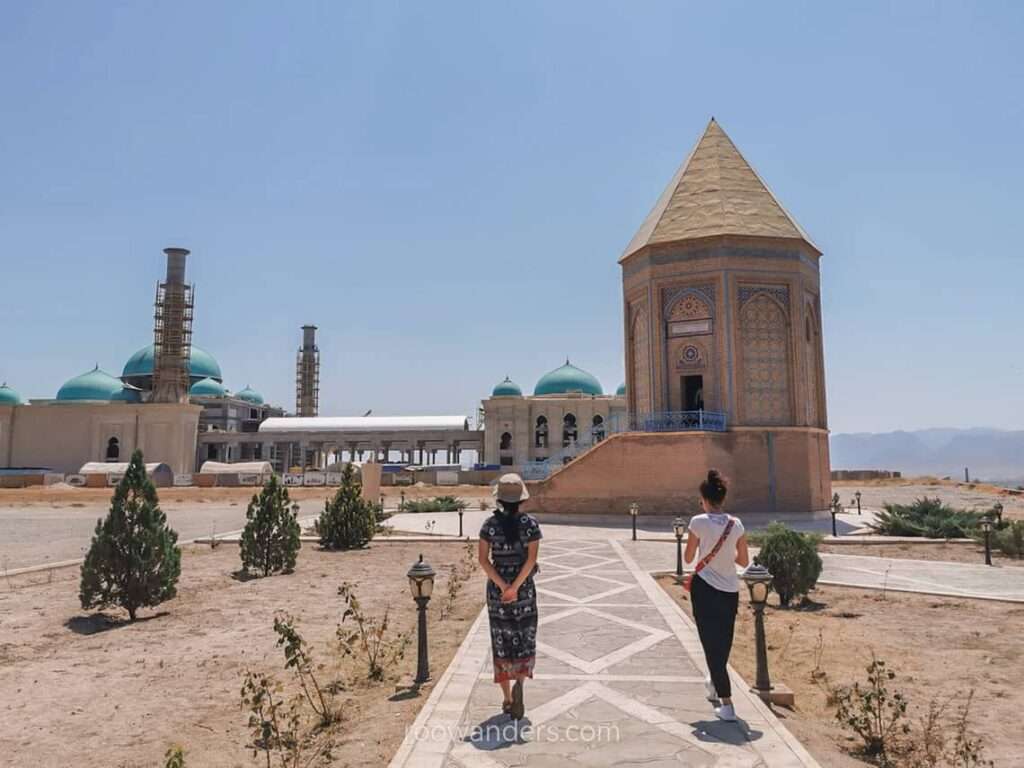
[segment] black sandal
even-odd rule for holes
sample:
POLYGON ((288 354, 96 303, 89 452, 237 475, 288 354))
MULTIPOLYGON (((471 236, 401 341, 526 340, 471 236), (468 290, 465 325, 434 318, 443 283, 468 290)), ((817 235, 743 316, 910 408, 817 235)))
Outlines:
POLYGON ((512 710, 513 702, 509 701, 502 702, 502 714, 510 715, 512 710))
POLYGON ((516 720, 521 720, 525 714, 524 691, 522 680, 517 680, 514 685, 512 691, 512 700, 510 712, 511 717, 516 720))

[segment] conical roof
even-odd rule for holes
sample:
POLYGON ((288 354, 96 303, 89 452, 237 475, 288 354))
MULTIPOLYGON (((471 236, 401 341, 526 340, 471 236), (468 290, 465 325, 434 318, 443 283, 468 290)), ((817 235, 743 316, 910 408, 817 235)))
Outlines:
POLYGON ((786 211, 716 121, 712 118, 698 143, 674 176, 625 251, 620 261, 647 245, 690 240, 723 235, 732 235, 802 240, 820 253, 809 237, 786 211))

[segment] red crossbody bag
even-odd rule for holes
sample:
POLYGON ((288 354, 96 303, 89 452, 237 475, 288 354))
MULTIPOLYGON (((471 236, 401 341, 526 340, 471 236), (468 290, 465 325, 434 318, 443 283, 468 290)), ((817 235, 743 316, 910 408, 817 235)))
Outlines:
POLYGON ((694 571, 683 578, 682 585, 687 592, 691 591, 692 587, 692 581, 695 575, 705 568, 709 563, 716 556, 727 539, 733 528, 735 520, 730 518, 722 534, 710 552, 696 564, 694 571))

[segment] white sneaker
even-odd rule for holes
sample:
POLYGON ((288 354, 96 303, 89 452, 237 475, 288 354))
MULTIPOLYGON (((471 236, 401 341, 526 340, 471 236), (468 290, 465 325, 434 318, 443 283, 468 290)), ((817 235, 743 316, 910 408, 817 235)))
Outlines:
POLYGON ((727 705, 723 705, 714 709, 716 716, 723 721, 733 722, 737 720, 736 714, 733 705, 729 704, 727 705))
POLYGON ((709 675, 705 679, 704 684, 706 692, 706 699, 710 702, 718 701, 719 697, 716 689, 709 675))

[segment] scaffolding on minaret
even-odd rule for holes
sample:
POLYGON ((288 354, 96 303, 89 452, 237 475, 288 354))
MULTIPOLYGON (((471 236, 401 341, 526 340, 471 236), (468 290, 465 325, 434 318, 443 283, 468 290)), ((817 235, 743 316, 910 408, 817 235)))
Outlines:
POLYGON ((318 416, 320 362, 319 350, 315 342, 316 325, 306 325, 302 327, 303 333, 303 342, 297 353, 296 374, 296 416, 318 416))
POLYGON ((194 287, 184 282, 185 260, 190 251, 179 248, 168 248, 163 250, 167 256, 167 276, 165 282, 157 283, 154 318, 154 364, 151 402, 164 403, 188 403, 190 385, 189 368, 194 301, 194 287))

